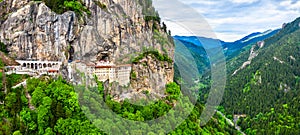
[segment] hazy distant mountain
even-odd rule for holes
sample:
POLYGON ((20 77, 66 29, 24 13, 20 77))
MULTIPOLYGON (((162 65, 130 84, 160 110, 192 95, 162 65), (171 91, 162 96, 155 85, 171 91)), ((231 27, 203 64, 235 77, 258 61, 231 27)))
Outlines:
MULTIPOLYGON (((212 44, 208 44, 210 43, 213 42, 218 42, 222 45, 226 44, 227 43, 221 40, 215 39, 203 37, 189 36, 173 36, 173 38, 179 41, 185 41, 187 44, 188 42, 198 46, 203 46, 203 44, 207 45, 204 47, 206 47, 212 44)), ((212 47, 217 47, 217 45, 215 44, 212 45, 215 45, 210 47, 214 48, 212 47)))
POLYGON ((224 50, 225 56, 229 59, 233 58, 233 57, 238 55, 244 47, 255 44, 259 41, 265 40, 266 39, 278 33, 280 29, 275 29, 277 30, 268 30, 264 32, 256 32, 249 35, 241 39, 234 42, 226 42, 219 39, 215 39, 202 37, 190 36, 174 36, 174 40, 175 39, 179 41, 185 41, 182 43, 191 43, 197 46, 202 46, 203 48, 203 44, 205 44, 205 48, 214 48, 221 44, 224 50), (219 44, 215 43, 218 42, 219 44))
POLYGON ((264 32, 256 32, 249 35, 241 39, 234 42, 228 42, 223 44, 225 52, 226 55, 228 59, 230 59, 236 56, 241 53, 242 48, 246 47, 250 45, 256 44, 258 41, 262 41, 266 39, 271 37, 276 34, 281 30, 279 29, 275 29, 277 30, 268 30, 264 32))

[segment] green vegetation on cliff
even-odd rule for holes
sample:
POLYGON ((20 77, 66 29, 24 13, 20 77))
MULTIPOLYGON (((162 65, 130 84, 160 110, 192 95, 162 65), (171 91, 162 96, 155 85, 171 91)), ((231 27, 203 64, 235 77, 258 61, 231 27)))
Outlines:
POLYGON ((134 58, 132 62, 135 63, 137 63, 141 60, 147 56, 154 56, 154 58, 158 59, 160 61, 168 61, 166 62, 172 63, 173 61, 168 55, 159 53, 157 50, 149 50, 151 51, 146 51, 143 53, 142 53, 136 57, 134 58))
POLYGON ((8 53, 8 51, 5 44, 0 41, 0 51, 6 53, 8 53))
POLYGON ((153 21, 158 22, 160 25, 161 19, 157 11, 155 11, 155 9, 152 4, 152 0, 138 0, 139 3, 142 7, 142 12, 145 17, 144 18, 146 22, 153 21))
MULTIPOLYGON (((85 13, 90 14, 90 12, 87 8, 87 7, 84 6, 80 0, 42 0, 51 10, 59 14, 61 14, 67 11, 74 11, 76 14, 81 15, 82 15, 83 12, 87 12, 85 13)), ((39 0, 34 0, 37 1, 41 1, 39 0)))

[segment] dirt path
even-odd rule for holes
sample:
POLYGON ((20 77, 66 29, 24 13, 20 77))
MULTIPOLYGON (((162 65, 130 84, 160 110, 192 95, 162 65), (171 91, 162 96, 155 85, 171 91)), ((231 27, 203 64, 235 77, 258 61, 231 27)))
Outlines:
POLYGON ((246 135, 242 130, 241 132, 241 128, 237 125, 236 126, 232 120, 227 118, 222 112, 218 111, 216 112, 219 113, 224 119, 225 117, 225 119, 227 122, 228 123, 232 126, 234 126, 236 130, 238 130, 242 135, 246 135))
POLYGON ((25 94, 25 95, 28 100, 28 106, 31 110, 35 110, 35 108, 31 103, 31 96, 26 89, 25 94))
MULTIPOLYGON (((28 100, 28 106, 31 110, 35 110, 35 108, 31 103, 31 96, 27 90, 25 91, 25 95, 28 100)), ((25 87, 27 84, 27 80, 29 79, 26 79, 26 80, 12 87, 13 89, 23 86, 25 87)), ((41 76, 34 76, 36 77, 31 77, 31 79, 34 78, 38 78, 41 76)))

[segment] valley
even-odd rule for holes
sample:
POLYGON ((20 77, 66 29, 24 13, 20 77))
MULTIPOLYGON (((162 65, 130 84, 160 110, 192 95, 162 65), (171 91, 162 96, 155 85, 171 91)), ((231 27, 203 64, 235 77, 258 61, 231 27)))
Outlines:
MULTIPOLYGON (((166 25, 169 20, 164 19, 154 7, 156 1, 147 0, 6 0, 0 2, 0 135, 43 135, 96 134, 105 135, 109 134, 168 135, 274 135, 296 135, 300 133, 300 17, 275 29, 264 28, 261 32, 255 32, 233 42, 201 36, 172 35, 170 28, 166 25), (224 69, 215 70, 218 64, 223 65, 224 69), (225 80, 213 80, 219 78, 225 80)), ((231 32, 252 31, 254 27, 242 27, 228 24, 231 19, 227 19, 228 26, 233 28, 231 32)), ((216 26, 220 22, 214 23, 213 28, 217 28, 226 33, 227 31, 216 26)), ((238 6, 250 6, 251 1, 238 6)), ((257 19, 263 24, 268 23, 257 19)), ((250 21, 244 25, 250 25, 250 21)))
MULTIPOLYGON (((233 120, 235 115, 245 114, 248 116, 237 120, 238 127, 240 125, 240 130, 247 134, 299 134, 298 125, 299 127, 299 112, 298 114, 300 100, 299 99, 299 79, 297 79, 299 75, 299 64, 296 58, 299 58, 299 42, 300 44, 299 35, 300 19, 298 18, 292 22, 287 24, 281 30, 277 30, 276 34, 269 37, 262 38, 247 45, 236 46, 232 47, 228 46, 223 42, 224 53, 227 58, 227 82, 223 99, 221 106, 225 108, 224 115, 233 120), (230 48, 238 52, 234 57, 226 52, 230 52, 230 48), (232 48, 240 48, 237 50, 232 48)), ((192 44, 205 55, 205 50, 200 43, 203 38, 198 38, 199 41, 195 42, 195 37, 175 37, 188 47, 192 44), (187 44, 186 42, 190 40, 187 44)), ((207 88, 201 90, 203 102, 205 102, 205 97, 209 92, 207 88)), ((209 69, 209 65, 207 64, 206 72, 210 72, 209 69)), ((207 61, 203 61, 198 65, 204 65, 207 61)), ((203 83, 208 81, 199 81, 203 83)), ((210 82, 205 85, 209 86, 210 82)), ((201 69, 205 72, 204 68, 201 69)))

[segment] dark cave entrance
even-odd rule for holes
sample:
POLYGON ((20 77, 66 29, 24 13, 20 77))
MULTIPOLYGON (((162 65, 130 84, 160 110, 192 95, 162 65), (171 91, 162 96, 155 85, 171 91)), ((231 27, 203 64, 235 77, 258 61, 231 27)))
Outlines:
POLYGON ((97 59, 100 61, 110 61, 109 56, 109 54, 107 53, 101 53, 99 54, 97 59))
POLYGON ((74 59, 74 55, 75 51, 73 46, 70 46, 68 53, 69 53, 69 57, 68 62, 72 62, 74 59))

